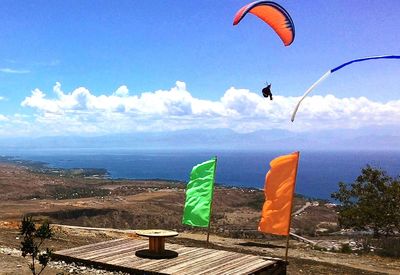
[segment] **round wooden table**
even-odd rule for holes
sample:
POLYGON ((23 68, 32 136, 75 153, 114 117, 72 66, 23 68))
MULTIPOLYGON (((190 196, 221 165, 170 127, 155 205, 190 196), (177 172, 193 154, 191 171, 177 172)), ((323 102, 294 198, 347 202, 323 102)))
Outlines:
POLYGON ((171 258, 177 257, 178 253, 174 251, 169 250, 165 250, 165 238, 170 237, 178 236, 178 232, 170 230, 153 229, 151 230, 137 230, 136 233, 137 235, 149 238, 149 249, 141 250, 136 251, 135 255, 139 257, 156 259, 171 258))

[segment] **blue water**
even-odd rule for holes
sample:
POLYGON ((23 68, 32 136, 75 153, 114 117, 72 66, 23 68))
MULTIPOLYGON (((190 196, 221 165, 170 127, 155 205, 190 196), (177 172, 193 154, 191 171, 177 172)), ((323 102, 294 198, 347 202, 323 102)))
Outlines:
MULTIPOLYGON (((187 181, 192 167, 197 164, 209 159, 215 155, 218 155, 216 182, 224 185, 248 187, 263 188, 265 175, 269 168, 269 163, 274 157, 291 152, 259 152, 249 151, 245 152, 239 151, 206 152, 202 151, 144 151, 110 150, 93 151, 93 150, 61 151, 0 152, 4 155, 12 155, 27 160, 40 161, 48 163, 50 167, 67 168, 106 168, 112 178, 147 179, 166 179, 187 181)), ((330 193, 337 191, 338 182, 342 181, 349 183, 353 182, 367 164, 384 169, 392 176, 400 175, 400 152, 381 151, 377 152, 370 151, 354 152, 350 151, 328 152, 311 152, 301 152, 296 188, 296 193, 315 198, 330 199, 330 193)))

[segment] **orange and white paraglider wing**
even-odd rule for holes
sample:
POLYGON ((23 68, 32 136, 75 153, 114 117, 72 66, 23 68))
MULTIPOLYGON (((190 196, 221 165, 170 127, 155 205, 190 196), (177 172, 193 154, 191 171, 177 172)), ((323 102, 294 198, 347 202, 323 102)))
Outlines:
POLYGON ((247 13, 251 13, 259 18, 269 25, 277 34, 281 39, 285 46, 289 46, 294 40, 295 34, 295 29, 294 24, 289 14, 283 7, 276 3, 271 1, 257 1, 252 3, 248 4, 240 9, 235 15, 233 25, 236 25, 245 17, 247 13))

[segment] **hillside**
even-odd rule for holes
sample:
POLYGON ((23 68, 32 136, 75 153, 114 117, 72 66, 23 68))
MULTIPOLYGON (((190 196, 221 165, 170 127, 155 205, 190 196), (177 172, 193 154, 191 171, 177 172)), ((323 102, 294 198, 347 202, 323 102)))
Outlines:
MULTIPOLYGON (((5 247, 17 248, 19 241, 15 239, 17 235, 16 226, 22 215, 31 214, 37 222, 48 218, 51 223, 77 226, 122 229, 127 230, 157 228, 174 229, 180 232, 180 237, 176 238, 176 242, 193 245, 204 245, 205 230, 183 226, 181 221, 184 199, 185 184, 180 182, 162 181, 141 181, 86 178, 80 174, 66 176, 62 173, 40 173, 25 166, 6 163, 0 163, 0 205, 0 224, 2 228, 0 236, 0 246, 5 247)), ((253 189, 231 188, 218 186, 215 192, 211 229, 213 246, 218 249, 231 249, 255 254, 282 257, 285 245, 285 238, 262 234, 257 231, 261 207, 264 199, 262 191, 253 189)), ((301 268, 307 274, 330 274, 336 270, 340 273, 355 274, 389 270, 400 270, 400 262, 382 258, 375 258, 368 256, 340 254, 311 249, 310 245, 291 240, 289 255, 293 264, 289 269, 289 273, 297 274, 301 268), (374 266, 365 265, 373 260, 374 266)), ((332 251, 339 248, 341 243, 350 241, 347 237, 327 235, 337 230, 336 210, 322 201, 311 201, 302 197, 296 197, 292 226, 293 232, 314 240, 320 249, 332 251)), ((67 237, 56 236, 52 242, 54 248, 59 249, 103 239, 106 233, 94 234, 93 238, 83 240, 79 230, 65 228, 56 234, 67 234, 67 237), (59 239, 65 238, 72 239, 69 245, 59 239)))

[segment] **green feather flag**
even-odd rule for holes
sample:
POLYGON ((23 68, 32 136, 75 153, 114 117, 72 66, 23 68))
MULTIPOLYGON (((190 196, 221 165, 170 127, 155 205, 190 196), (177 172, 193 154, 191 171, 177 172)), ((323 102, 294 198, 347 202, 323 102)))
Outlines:
POLYGON ((186 198, 182 222, 184 224, 201 227, 209 227, 214 186, 216 163, 216 158, 204 162, 193 167, 190 177, 190 180, 187 185, 186 192, 186 198))

